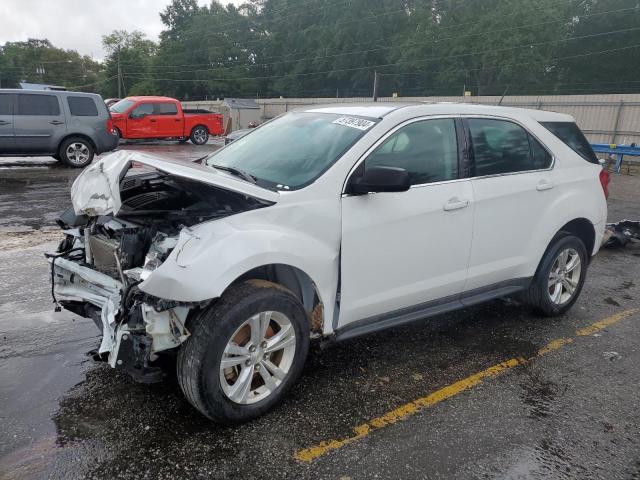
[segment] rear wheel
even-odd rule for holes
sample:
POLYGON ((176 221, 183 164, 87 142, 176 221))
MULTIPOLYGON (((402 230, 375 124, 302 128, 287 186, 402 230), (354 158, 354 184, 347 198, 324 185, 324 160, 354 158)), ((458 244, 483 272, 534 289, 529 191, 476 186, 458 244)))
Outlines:
POLYGON ((82 168, 88 165, 92 162, 95 153, 92 144, 86 139, 79 137, 72 137, 63 142, 60 148, 59 155, 63 162, 72 167, 77 168, 82 168))
POLYGON ((305 311, 293 294, 279 286, 268 282, 254 282, 250 281, 231 288, 216 304, 196 317, 190 327, 191 335, 181 348, 178 356, 177 369, 179 383, 185 395, 192 405, 209 418, 220 423, 229 424, 244 422, 263 414, 277 404, 300 375, 309 348, 309 329, 305 311))
POLYGON ((206 127, 200 125, 193 128, 190 137, 191 142, 197 145, 203 145, 207 143, 209 138, 209 133, 206 127))
POLYGON ((573 235, 568 235, 557 238, 547 250, 542 260, 532 284, 525 294, 525 301, 546 316, 555 316, 563 314, 570 309, 580 295, 586 276, 588 256, 583 242, 577 237, 573 235))

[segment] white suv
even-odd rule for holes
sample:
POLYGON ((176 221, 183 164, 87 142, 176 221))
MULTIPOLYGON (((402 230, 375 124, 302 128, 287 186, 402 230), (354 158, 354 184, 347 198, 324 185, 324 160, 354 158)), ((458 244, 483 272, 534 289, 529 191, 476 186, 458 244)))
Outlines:
POLYGON ((66 235, 57 252, 50 255, 55 300, 69 310, 94 319, 103 333, 99 354, 114 367, 126 371, 142 382, 158 381, 164 373, 156 366, 159 356, 177 352, 178 380, 188 400, 207 417, 223 423, 242 422, 272 409, 301 373, 311 338, 343 340, 514 293, 545 315, 558 315, 569 309, 579 296, 591 256, 598 251, 605 223, 608 177, 571 116, 541 111, 462 104, 416 104, 378 103, 316 107, 288 113, 265 124, 196 164, 173 162, 131 152, 117 152, 86 169, 72 186, 72 207, 58 220, 66 235))

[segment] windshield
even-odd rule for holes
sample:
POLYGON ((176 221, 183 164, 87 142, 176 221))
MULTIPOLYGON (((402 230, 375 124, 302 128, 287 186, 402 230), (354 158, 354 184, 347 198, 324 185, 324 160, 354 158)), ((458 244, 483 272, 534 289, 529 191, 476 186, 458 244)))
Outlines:
POLYGON ((228 167, 243 171, 253 176, 258 184, 270 188, 289 190, 303 187, 312 182, 325 171, 370 128, 375 124, 374 120, 351 116, 305 112, 291 112, 267 123, 235 141, 206 159, 206 165, 228 167))
POLYGON ((133 100, 124 99, 117 102, 110 107, 109 108, 111 112, 118 113, 123 113, 135 103, 133 100))

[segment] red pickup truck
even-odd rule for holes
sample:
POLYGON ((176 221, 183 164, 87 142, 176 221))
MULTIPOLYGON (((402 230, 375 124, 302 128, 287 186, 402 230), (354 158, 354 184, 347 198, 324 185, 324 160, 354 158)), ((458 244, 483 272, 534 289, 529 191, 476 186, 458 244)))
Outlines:
POLYGON ((222 135, 224 130, 223 125, 223 115, 198 111, 183 110, 180 102, 173 98, 156 96, 133 96, 121 100, 110 107, 114 127, 121 138, 128 139, 176 138, 183 142, 189 140, 198 146, 207 143, 210 135, 222 135))

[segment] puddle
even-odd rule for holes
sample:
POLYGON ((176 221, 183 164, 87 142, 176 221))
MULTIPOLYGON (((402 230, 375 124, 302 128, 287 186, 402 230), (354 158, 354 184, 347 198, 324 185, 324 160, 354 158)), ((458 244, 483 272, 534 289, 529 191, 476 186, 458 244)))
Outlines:
POLYGON ((531 418, 538 419, 550 416, 552 412, 553 403, 556 398, 561 387, 556 383, 544 379, 536 372, 529 367, 526 367, 520 386, 522 389, 521 397, 525 405, 527 405, 529 410, 528 415, 531 418))

